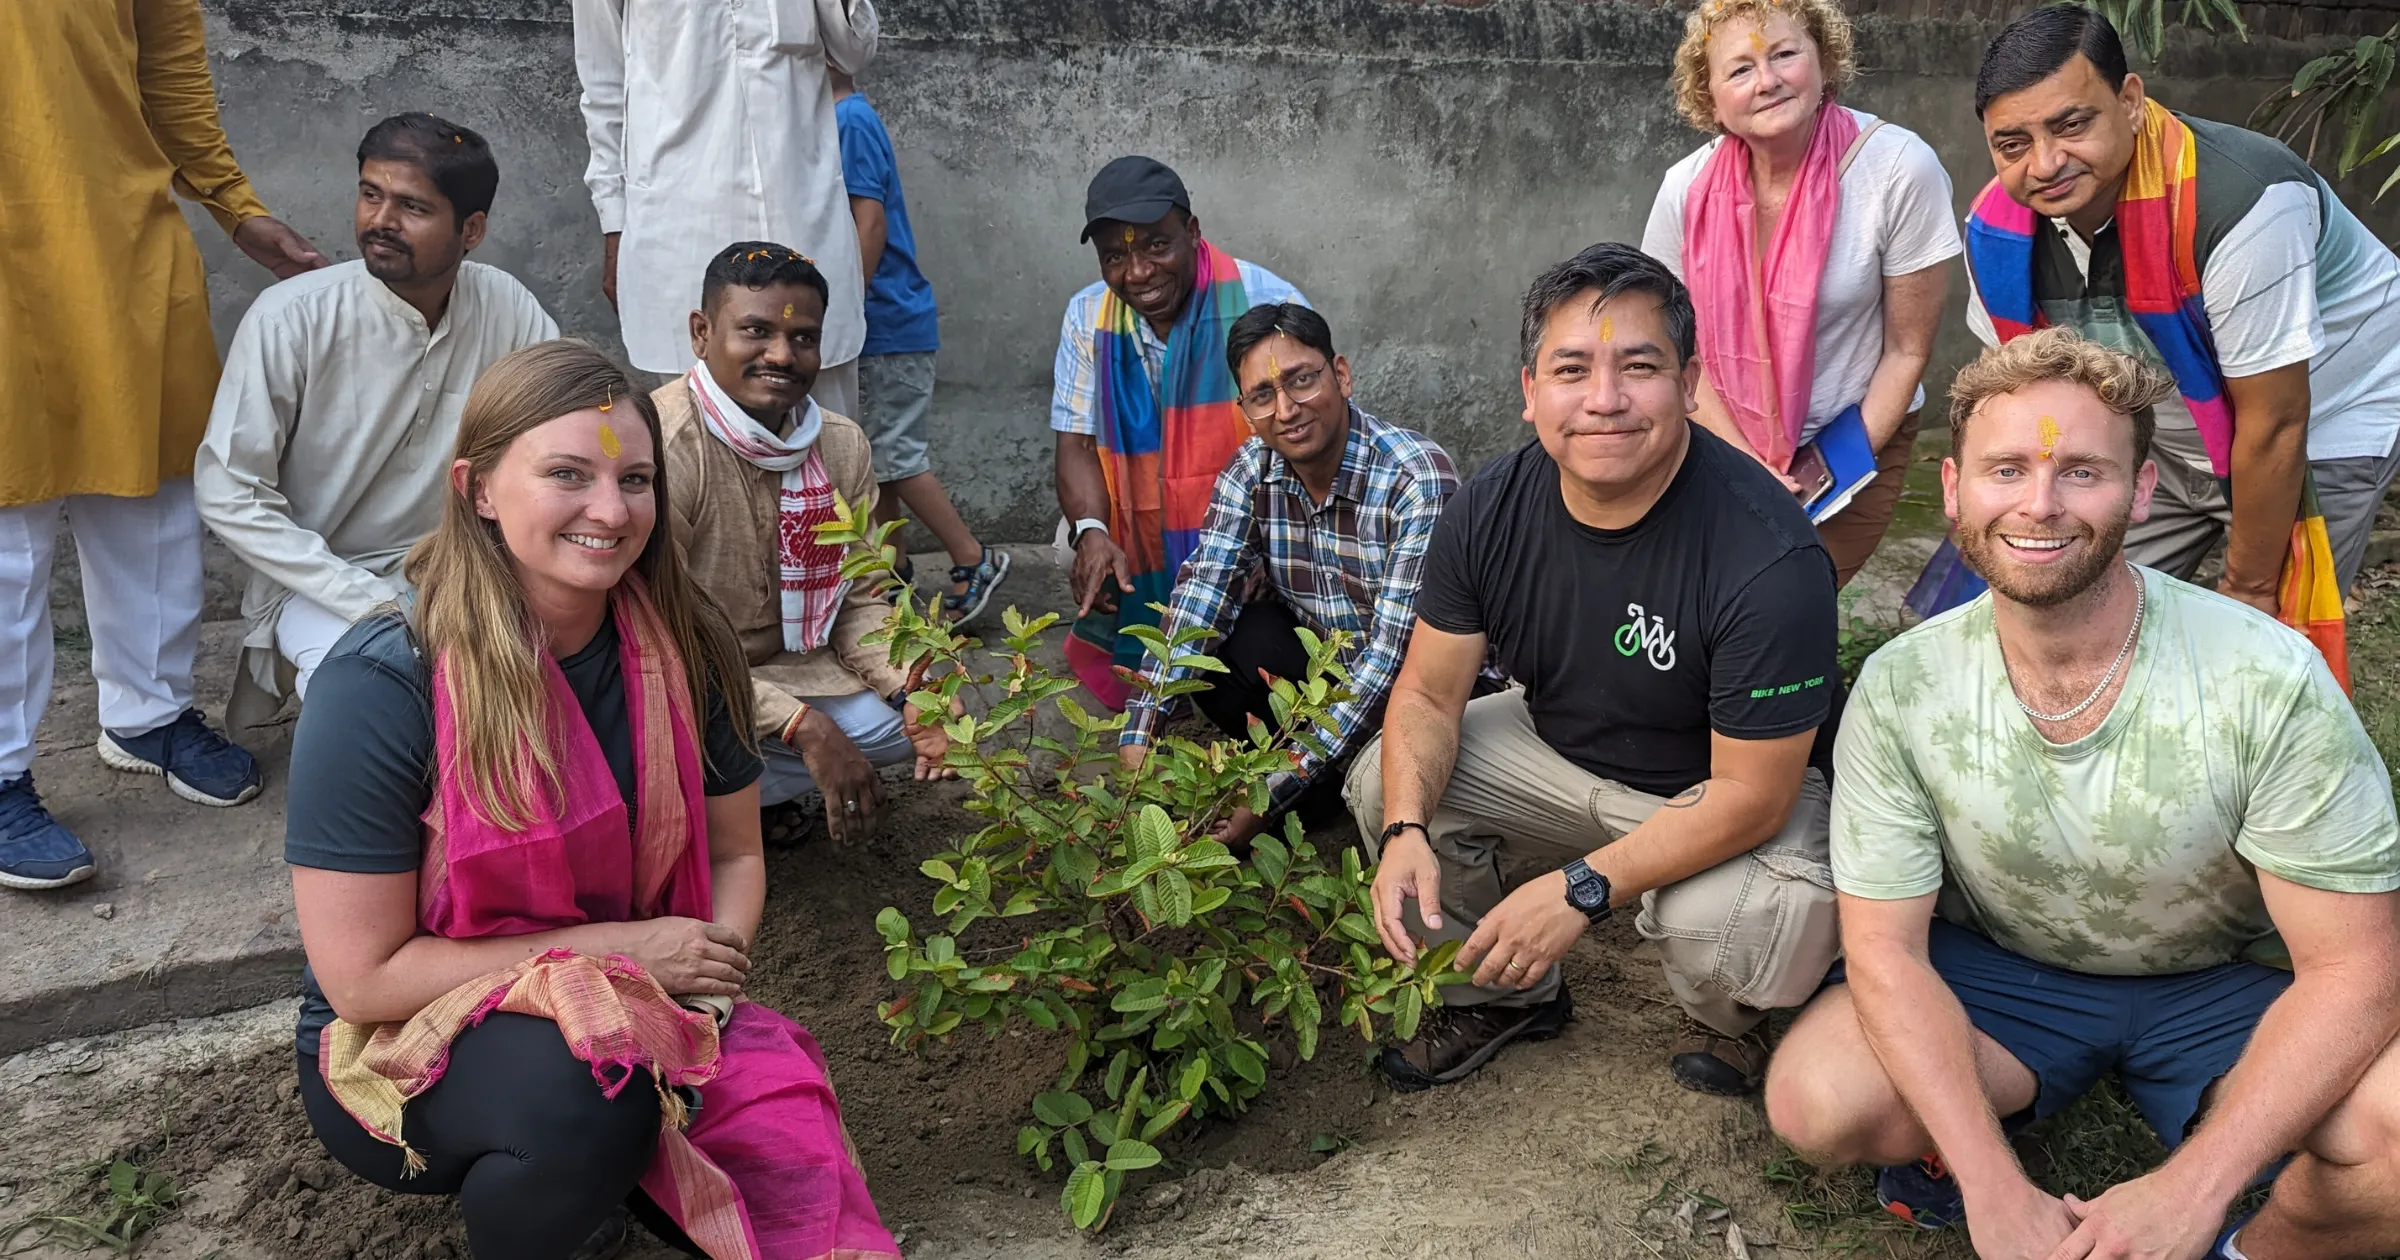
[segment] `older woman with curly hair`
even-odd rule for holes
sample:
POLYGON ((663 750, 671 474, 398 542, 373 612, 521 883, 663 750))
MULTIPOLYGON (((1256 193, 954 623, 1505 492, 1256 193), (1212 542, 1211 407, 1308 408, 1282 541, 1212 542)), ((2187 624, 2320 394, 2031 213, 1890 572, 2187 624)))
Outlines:
POLYGON ((1704 375, 1695 420, 1758 460, 1821 513, 1829 470, 1816 439, 1840 422, 1827 444, 1856 436, 1842 417, 1854 406, 1877 474, 1847 505, 1818 520, 1821 539, 1845 585, 1881 542, 1900 494, 1924 396, 1920 384, 1945 299, 1948 260, 1962 252, 1947 176, 1931 148, 1916 134, 1835 101, 1856 76, 1851 25, 1834 0, 1709 0, 1689 14, 1672 79, 1679 112, 1695 126, 1718 135, 1667 171, 1644 234, 1644 250, 1676 270, 1693 294, 1704 375))

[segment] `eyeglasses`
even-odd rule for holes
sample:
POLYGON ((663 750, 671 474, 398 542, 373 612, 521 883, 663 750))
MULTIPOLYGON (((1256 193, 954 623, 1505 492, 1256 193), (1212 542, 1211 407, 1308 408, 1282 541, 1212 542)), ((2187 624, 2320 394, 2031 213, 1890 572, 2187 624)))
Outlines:
POLYGON ((1272 379, 1243 394, 1237 401, 1242 412, 1250 421, 1261 422, 1273 419, 1277 412, 1277 396, 1279 392, 1296 405, 1304 405, 1318 399, 1324 392, 1328 371, 1320 368, 1300 368, 1281 373, 1279 381, 1272 379))

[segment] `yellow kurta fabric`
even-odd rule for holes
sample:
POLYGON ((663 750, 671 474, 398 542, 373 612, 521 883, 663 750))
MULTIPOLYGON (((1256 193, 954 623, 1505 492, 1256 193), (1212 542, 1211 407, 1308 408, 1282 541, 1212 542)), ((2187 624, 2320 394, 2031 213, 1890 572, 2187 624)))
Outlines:
POLYGON ((0 506, 19 506, 76 494, 149 496, 163 479, 188 476, 207 420, 219 371, 199 250, 173 198, 176 192, 203 204, 229 233, 241 220, 267 213, 235 162, 219 121, 198 0, 0 0, 0 191, 0 399, 0 506))

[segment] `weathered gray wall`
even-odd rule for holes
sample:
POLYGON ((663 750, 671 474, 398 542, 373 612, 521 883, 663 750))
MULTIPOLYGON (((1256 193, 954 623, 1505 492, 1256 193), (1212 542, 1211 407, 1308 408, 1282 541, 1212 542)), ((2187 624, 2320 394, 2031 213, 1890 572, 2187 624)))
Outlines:
MULTIPOLYGON (((1059 318, 1067 295, 1097 275, 1089 248, 1077 245, 1083 184, 1101 163, 1124 152, 1149 152, 1181 170, 1211 239, 1296 281, 1325 312, 1360 371, 1362 402, 1388 419, 1431 432, 1470 467, 1521 438, 1512 337, 1522 288, 1539 268, 1599 239, 1638 240, 1661 170, 1703 139, 1673 116, 1663 82, 1681 7, 1531 0, 886 0, 884 53, 861 80, 893 131, 924 262, 944 305, 934 459, 968 517, 992 538, 1045 538, 1053 515, 1046 407, 1059 318)), ((585 158, 566 0, 205 0, 225 122, 239 156, 271 206, 338 258, 356 256, 348 228, 355 140, 377 117, 424 108, 485 131, 499 152, 504 182, 483 259, 523 277, 568 330, 614 343, 615 319, 597 291, 597 225, 579 179, 585 158)), ((1861 19, 1863 81, 1848 99, 1922 133, 1945 157, 1962 203, 1990 176, 1969 96, 1982 23, 1861 19)), ((2171 104, 2235 121, 2305 56, 2298 45, 2179 40, 2156 90, 2171 104)), ((222 340, 265 280, 201 218, 222 340)), ((1940 343, 1934 387, 1970 348, 1954 308, 1940 343)), ((2389 237, 2400 224, 2388 211, 2370 220, 2389 237)))

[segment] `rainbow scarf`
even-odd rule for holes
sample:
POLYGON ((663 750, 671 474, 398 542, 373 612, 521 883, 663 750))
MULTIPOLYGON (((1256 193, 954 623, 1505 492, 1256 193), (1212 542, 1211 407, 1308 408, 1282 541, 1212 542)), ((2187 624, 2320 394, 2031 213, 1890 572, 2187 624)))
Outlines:
POLYGON ((1133 570, 1133 592, 1120 595, 1118 612, 1086 615, 1075 626, 1078 637, 1111 652, 1115 665, 1138 670, 1147 649, 1123 630, 1160 624, 1154 605, 1167 602, 1182 562, 1195 550, 1215 480, 1249 433, 1236 402, 1238 387, 1226 362, 1226 336, 1231 324, 1250 308, 1236 261, 1203 240, 1197 243, 1197 282, 1170 332, 1160 379, 1154 390, 1142 357, 1136 312, 1110 290, 1099 308, 1095 333, 1097 436, 1111 507, 1110 531, 1133 570))
MULTIPOLYGON (((2232 443, 2238 419, 2225 396, 2203 295, 2194 241, 2197 218, 2197 154, 2192 129, 2154 100, 2149 100, 2116 214, 2130 312, 2173 376, 2206 447, 2214 474, 2230 487, 2232 443)), ((1994 181, 1979 195, 1966 225, 1967 258, 1981 299, 2001 342, 2031 331, 2046 323, 2033 294, 2035 214, 1994 181)), ((2314 641, 2346 689, 2348 680, 2344 615, 2325 523, 2312 479, 2304 472, 2302 496, 2282 576, 2278 617, 2314 641)))

